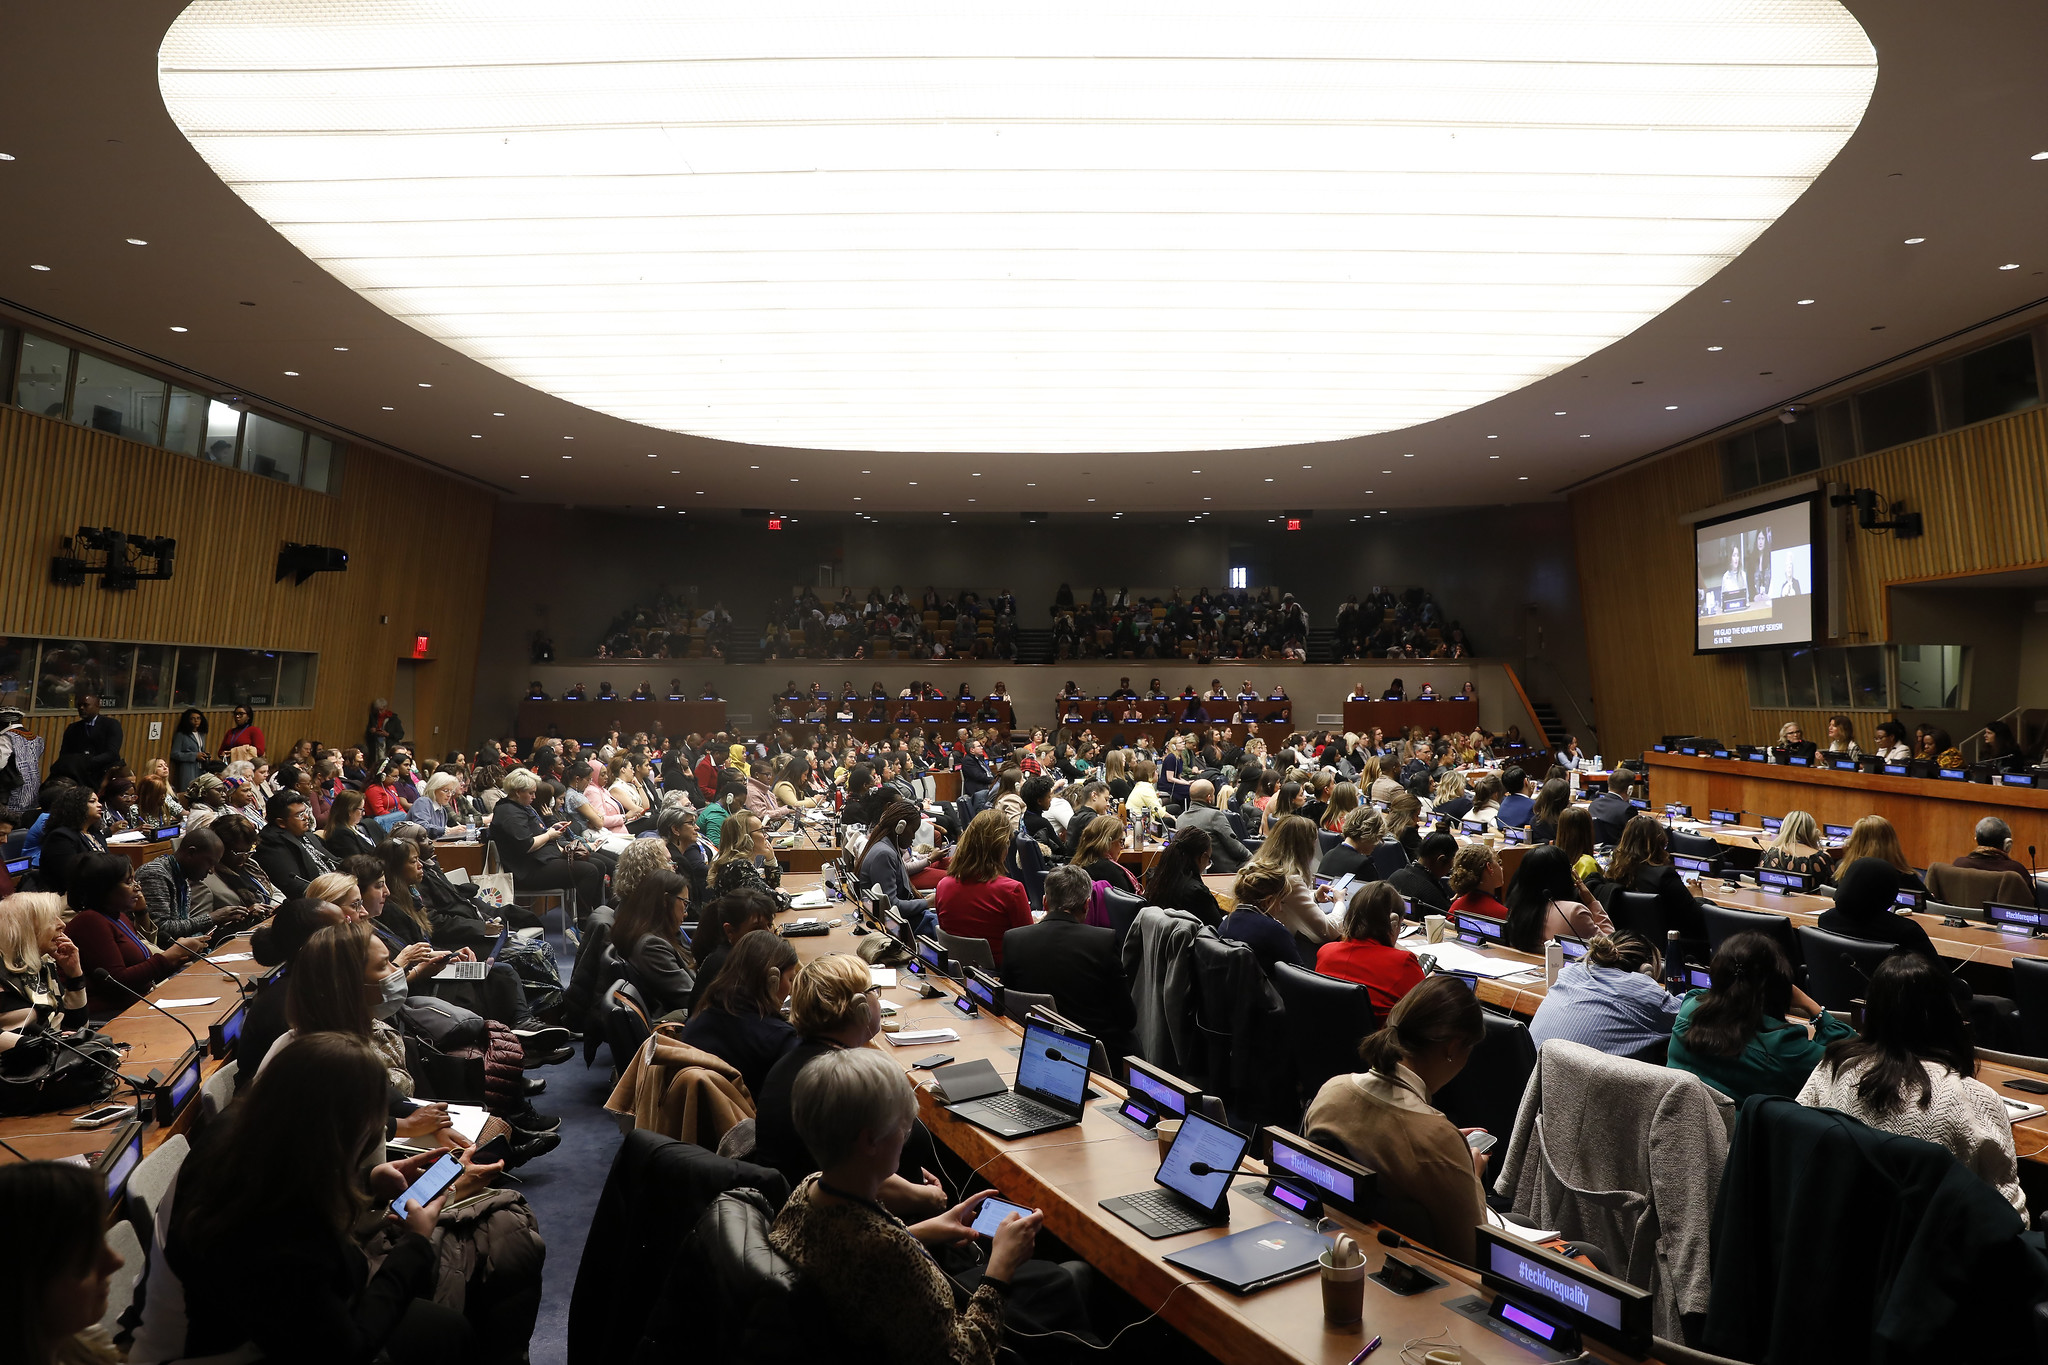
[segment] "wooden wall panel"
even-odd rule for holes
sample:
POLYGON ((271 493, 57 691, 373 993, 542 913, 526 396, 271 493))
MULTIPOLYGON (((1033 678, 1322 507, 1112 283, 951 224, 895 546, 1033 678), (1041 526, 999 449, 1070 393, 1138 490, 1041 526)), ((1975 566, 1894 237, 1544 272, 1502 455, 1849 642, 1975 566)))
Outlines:
MULTIPOLYGON (((1825 736, 1825 710, 1750 710, 1743 659, 1694 656, 1692 532, 1678 517, 1723 501, 1717 446, 1707 442, 1574 492, 1570 497, 1593 684, 1604 744, 1611 755, 1642 750, 1664 733, 1699 733, 1732 742, 1763 742, 1787 720, 1799 720, 1811 739, 1825 736)), ((1872 489, 1925 515, 1926 534, 1911 541, 1851 529, 1843 558, 1831 568, 1845 588, 1841 645, 1888 641, 1886 589, 1893 584, 2048 564, 2048 409, 2036 409, 1851 461, 1824 471, 1824 479, 1872 489)), ((1858 712, 1859 736, 1867 736, 1880 717, 1858 712)))
MULTIPOLYGON (((306 491, 0 405, 0 634, 310 651, 320 656, 311 707, 264 711, 260 721, 275 752, 302 736, 359 744, 370 699, 390 694, 398 659, 408 656, 415 633, 432 637, 432 659, 417 669, 416 714, 401 716, 409 733, 430 749, 454 748, 467 732, 495 495, 382 452, 353 447, 346 451, 338 494, 306 491), (51 585, 48 565, 62 538, 82 525, 112 526, 132 534, 173 536, 179 543, 174 578, 123 592, 51 585), (304 586, 272 581, 277 550, 287 540, 341 547, 351 555, 347 572, 317 575, 304 586)), ((168 732, 176 710, 120 713, 130 764, 168 753, 168 732), (165 736, 154 744, 145 739, 150 720, 163 720, 165 736)), ((70 715, 32 715, 30 725, 55 743, 70 715)), ((227 712, 208 707, 213 736, 221 735, 227 712)))

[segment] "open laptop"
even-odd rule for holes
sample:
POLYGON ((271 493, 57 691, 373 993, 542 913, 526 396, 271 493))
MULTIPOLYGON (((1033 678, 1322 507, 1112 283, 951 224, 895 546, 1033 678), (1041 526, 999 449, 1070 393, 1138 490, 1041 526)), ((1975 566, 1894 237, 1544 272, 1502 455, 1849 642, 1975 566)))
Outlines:
POLYGON ((1000 1136, 1013 1139, 1072 1126, 1081 1122, 1089 1072, 1088 1062, 1094 1038, 1034 1020, 1025 1025, 1015 1085, 1008 1090, 959 1100, 946 1106, 951 1113, 1000 1136))
POLYGON ((508 940, 509 927, 500 931, 488 955, 483 959, 472 962, 451 962, 435 973, 433 980, 481 980, 486 978, 508 940))
POLYGON ((1228 1196, 1230 1183, 1249 1146, 1250 1137, 1192 1111, 1182 1121, 1180 1129, 1154 1177, 1158 1188, 1099 1201, 1099 1205, 1154 1240, 1202 1229, 1229 1225, 1228 1196))

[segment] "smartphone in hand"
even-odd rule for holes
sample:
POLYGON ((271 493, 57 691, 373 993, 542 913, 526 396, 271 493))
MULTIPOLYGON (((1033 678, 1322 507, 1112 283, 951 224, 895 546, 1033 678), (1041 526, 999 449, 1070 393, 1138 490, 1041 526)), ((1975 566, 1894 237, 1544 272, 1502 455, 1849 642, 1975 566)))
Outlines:
POLYGON ((1027 1216, 1036 1211, 1030 1208, 992 1195, 983 1202, 971 1227, 974 1232, 984 1237, 993 1237, 1003 1221, 1012 1214, 1027 1216))

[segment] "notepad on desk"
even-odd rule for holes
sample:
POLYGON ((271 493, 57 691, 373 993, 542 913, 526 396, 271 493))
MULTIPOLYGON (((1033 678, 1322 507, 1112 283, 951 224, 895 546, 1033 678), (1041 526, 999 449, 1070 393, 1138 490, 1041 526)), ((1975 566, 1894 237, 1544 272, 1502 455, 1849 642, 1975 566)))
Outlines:
POLYGON ((1425 953, 1435 957, 1439 969, 1496 978, 1512 976, 1529 970, 1531 965, 1527 962, 1490 958, 1454 940, 1447 939, 1438 943, 1418 945, 1413 949, 1419 954, 1425 953))
POLYGON ((921 1046, 945 1042, 957 1042, 961 1036, 953 1029, 947 1028, 920 1030, 908 1030, 884 1034, 890 1043, 897 1046, 921 1046))
POLYGON ((491 1116, 484 1106, 449 1103, 447 1107, 449 1112, 449 1126, 467 1141, 474 1143, 491 1116))
POLYGON ((829 903, 825 890, 820 887, 806 890, 798 894, 790 901, 789 908, 793 909, 804 910, 825 908, 829 903))
POLYGON ((172 998, 160 999, 153 1002, 160 1008, 167 1009, 204 1006, 216 1003, 221 998, 218 996, 188 998, 172 998))
POLYGON ((215 963, 227 963, 253 960, 253 952, 240 952, 238 953, 212 955, 209 960, 215 963))
POLYGON ((896 968, 880 967, 870 965, 871 984, 878 988, 894 988, 898 983, 898 974, 896 968))
POLYGON ((2040 1105, 2017 1100, 2001 1095, 2000 1098, 2006 1108, 2010 1122, 2019 1123, 2048 1113, 2048 1109, 2040 1105))

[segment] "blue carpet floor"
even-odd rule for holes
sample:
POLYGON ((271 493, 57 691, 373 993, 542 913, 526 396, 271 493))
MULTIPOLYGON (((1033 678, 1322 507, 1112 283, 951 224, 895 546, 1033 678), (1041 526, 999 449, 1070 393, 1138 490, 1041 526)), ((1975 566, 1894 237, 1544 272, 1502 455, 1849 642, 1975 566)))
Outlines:
MULTIPOLYGON (((588 1229, 622 1134, 602 1106, 612 1087, 608 1050, 599 1047, 595 1064, 585 1070, 580 1045, 575 1058, 529 1074, 546 1078, 549 1090, 534 1101, 539 1112, 561 1117, 562 1146, 519 1171, 523 1190, 547 1245, 543 1301, 529 1353, 534 1365, 564 1365, 569 1304, 588 1229)), ((565 983, 573 966, 573 951, 550 932, 565 983)))

